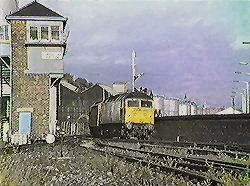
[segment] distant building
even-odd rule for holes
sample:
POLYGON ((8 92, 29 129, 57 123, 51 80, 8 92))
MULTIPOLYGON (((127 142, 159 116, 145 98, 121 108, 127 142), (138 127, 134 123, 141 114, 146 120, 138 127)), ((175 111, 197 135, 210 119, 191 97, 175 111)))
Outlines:
POLYGON ((197 105, 195 102, 188 100, 186 94, 183 100, 176 98, 168 98, 163 96, 159 96, 155 95, 154 98, 154 105, 161 117, 162 116, 178 116, 197 115, 210 115, 215 114, 220 111, 224 109, 220 108, 211 108, 206 105, 197 105))
POLYGON ((180 101, 178 99, 174 98, 165 98, 164 101, 164 115, 167 116, 178 116, 179 114, 179 109, 180 101))
POLYGON ((213 115, 221 111, 222 110, 224 109, 220 108, 209 108, 205 107, 207 108, 203 108, 203 115, 213 115))
POLYGON ((197 108, 197 113, 196 111, 197 115, 203 115, 203 106, 198 105, 196 108, 197 108))
POLYGON ((230 107, 228 108, 216 113, 218 115, 233 114, 242 114, 242 112, 238 110, 233 108, 234 107, 230 107))
POLYGON ((60 85, 60 101, 58 111, 59 112, 58 117, 58 122, 61 123, 67 121, 74 123, 80 118, 84 118, 88 120, 89 111, 91 106, 95 103, 100 102, 104 100, 112 95, 116 95, 117 93, 110 87, 109 86, 96 84, 88 88, 84 91, 83 92, 79 91, 79 87, 77 87, 65 81, 61 81, 60 85))
POLYGON ((191 113, 189 114, 194 115, 199 115, 196 113, 198 113, 197 109, 198 111, 196 103, 192 102, 190 104, 191 109, 191 113))
POLYGON ((179 114, 180 116, 191 115, 191 105, 186 102, 182 102, 179 106, 179 114))
POLYGON ((246 105, 247 107, 246 100, 246 95, 245 90, 242 94, 241 92, 242 99, 241 97, 241 108, 243 113, 247 113, 247 112, 246 109, 247 111, 246 105))
POLYGON ((159 116, 163 116, 164 114, 164 97, 163 96, 159 96, 157 95, 153 97, 154 103, 154 107, 157 111, 157 113, 159 116))
POLYGON ((113 90, 117 92, 117 94, 123 94, 121 93, 131 92, 132 90, 132 86, 128 83, 124 82, 121 82, 117 83, 113 83, 113 90))

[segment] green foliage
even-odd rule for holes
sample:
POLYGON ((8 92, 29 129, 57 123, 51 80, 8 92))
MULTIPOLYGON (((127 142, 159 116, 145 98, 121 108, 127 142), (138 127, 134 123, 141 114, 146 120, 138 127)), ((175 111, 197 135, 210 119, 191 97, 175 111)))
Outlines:
POLYGON ((40 149, 43 151, 47 150, 47 148, 48 147, 44 146, 40 149))
POLYGON ((226 185, 233 185, 231 184, 232 182, 232 175, 231 175, 227 173, 226 174, 225 173, 221 179, 222 183, 226 185))
POLYGON ((9 186, 10 184, 7 176, 5 172, 2 172, 1 176, 0 174, 0 185, 2 185, 9 186))
POLYGON ((243 173, 239 178, 240 182, 241 185, 245 185, 245 186, 249 184, 250 180, 247 172, 243 173))
POLYGON ((13 128, 16 132, 19 128, 19 124, 18 121, 13 125, 13 128))
POLYGON ((92 167, 94 165, 91 163, 86 164, 90 167, 92 167))

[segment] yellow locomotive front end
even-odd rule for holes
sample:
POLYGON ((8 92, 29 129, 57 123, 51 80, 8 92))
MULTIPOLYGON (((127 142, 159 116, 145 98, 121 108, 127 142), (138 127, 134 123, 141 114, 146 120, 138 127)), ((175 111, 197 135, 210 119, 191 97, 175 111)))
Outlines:
POLYGON ((125 101, 125 114, 124 123, 128 132, 127 131, 127 136, 139 138, 137 139, 147 139, 152 135, 154 131, 155 117, 155 110, 153 107, 153 99, 150 97, 146 95, 139 93, 134 93, 134 97, 127 98, 125 101))
POLYGON ((154 118, 155 110, 153 107, 152 101, 151 100, 141 99, 136 98, 134 99, 127 99, 125 105, 125 123, 128 124, 137 124, 150 125, 154 125, 154 118))

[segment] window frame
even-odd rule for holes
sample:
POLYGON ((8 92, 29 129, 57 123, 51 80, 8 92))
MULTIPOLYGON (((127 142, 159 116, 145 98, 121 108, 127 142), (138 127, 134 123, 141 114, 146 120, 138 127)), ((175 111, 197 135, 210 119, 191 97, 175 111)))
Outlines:
MULTIPOLYGON (((50 26, 51 32, 50 31, 51 39, 52 43, 54 40, 54 42, 58 42, 61 41, 60 27, 59 25, 52 25, 50 26), (58 27, 58 40, 57 39, 53 39, 52 31, 53 33, 52 27, 58 27)), ((57 31, 53 31, 56 32, 57 32, 57 31)))
POLYGON ((149 100, 141 100, 141 104, 141 108, 153 108, 153 102, 149 100), (143 105, 142 102, 150 102, 151 104, 151 106, 149 107, 142 106, 143 105))
POLYGON ((2 35, 3 33, 2 38, 0 36, 0 40, 3 41, 9 41, 10 39, 10 26, 8 25, 0 25, 0 26, 2 30, 2 35))
POLYGON ((128 100, 127 101, 127 107, 130 108, 140 108, 141 107, 140 102, 140 100, 136 99, 130 99, 128 100), (130 101, 135 102, 135 101, 138 102, 138 107, 130 106, 129 107, 129 103, 130 101))
POLYGON ((53 43, 57 43, 61 42, 62 34, 62 30, 61 25, 57 25, 57 24, 52 25, 40 24, 42 25, 34 24, 30 24, 28 27, 28 32, 27 36, 28 40, 26 41, 31 42, 40 42, 49 43, 49 42, 53 43), (48 27, 48 39, 42 39, 42 27, 48 27), (58 32, 59 36, 58 37, 58 41, 57 39, 53 39, 52 34, 53 30, 52 32, 52 27, 58 27, 58 32), (31 29, 32 27, 36 27, 37 29, 37 37, 38 35, 37 39, 32 39, 31 36, 31 29))
POLYGON ((39 34, 40 36, 39 31, 39 26, 37 26, 31 25, 33 26, 29 26, 29 41, 39 41, 39 34), (37 39, 32 39, 31 36, 31 27, 36 27, 37 29, 37 39))
POLYGON ((5 30, 3 25, 1 25, 0 28, 0 32, 1 36, 0 34, 0 40, 5 40, 5 30))
POLYGON ((49 38, 51 38, 50 33, 51 26, 47 25, 41 25, 40 28, 40 32, 39 33, 40 39, 39 40, 44 42, 48 42, 52 39, 49 38), (42 39, 42 29, 43 27, 47 27, 48 29, 48 39, 42 39))

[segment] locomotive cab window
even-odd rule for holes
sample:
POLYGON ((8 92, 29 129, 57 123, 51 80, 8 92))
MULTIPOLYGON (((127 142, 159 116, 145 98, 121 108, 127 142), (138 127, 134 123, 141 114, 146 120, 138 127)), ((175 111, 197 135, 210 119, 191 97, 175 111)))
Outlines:
POLYGON ((142 99, 141 103, 141 107, 153 108, 152 107, 152 102, 150 101, 143 101, 142 99))
POLYGON ((139 101, 135 100, 129 100, 128 103, 128 107, 139 107, 139 101))

